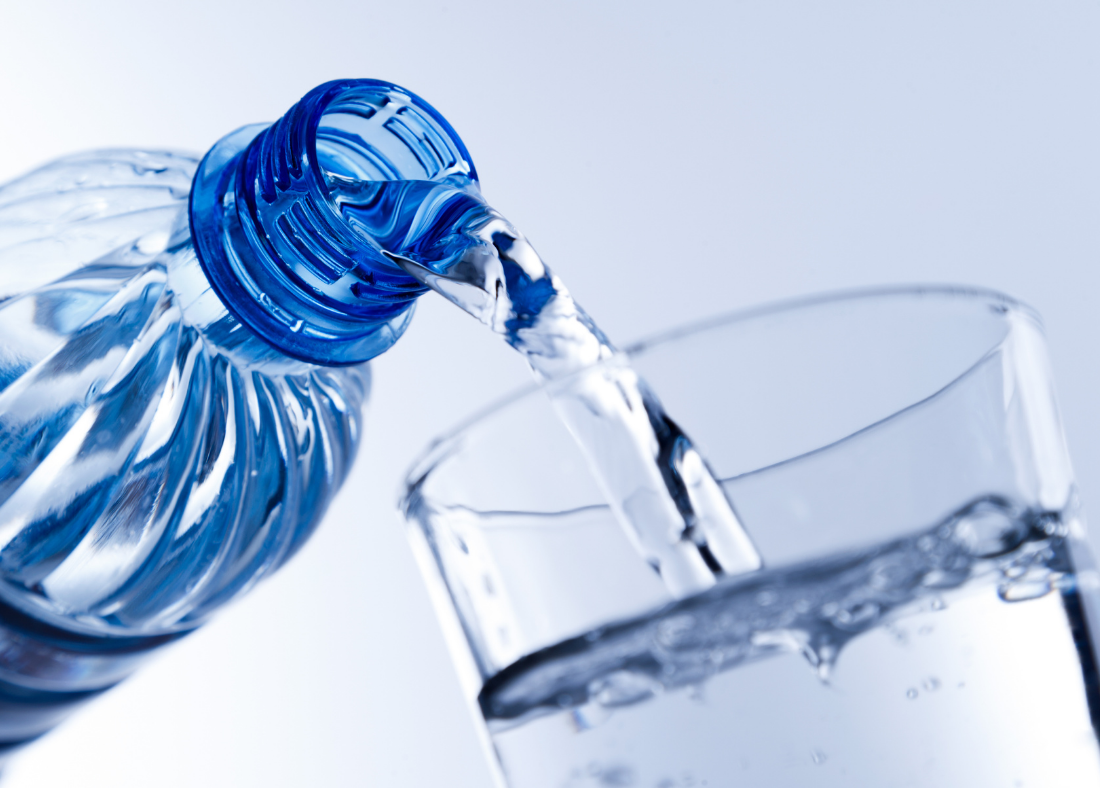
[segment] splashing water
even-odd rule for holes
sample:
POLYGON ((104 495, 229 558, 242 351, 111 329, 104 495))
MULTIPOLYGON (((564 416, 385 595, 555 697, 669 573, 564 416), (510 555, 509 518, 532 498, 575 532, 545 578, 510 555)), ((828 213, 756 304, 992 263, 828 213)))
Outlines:
MULTIPOLYGON (((715 674, 778 653, 799 653, 827 685, 842 649, 856 637, 923 606, 932 611, 945 609, 941 594, 958 589, 994 585, 1003 601, 1022 601, 1074 586, 1062 514, 1022 510, 1001 498, 989 497, 976 500, 925 532, 868 550, 782 570, 770 570, 734 581, 641 618, 602 628, 525 657, 489 679, 480 699, 484 715, 499 730, 543 713, 592 704, 612 709, 646 700, 660 692, 703 682, 715 674), (985 540, 974 540, 976 531, 983 531, 985 540)), ((923 687, 928 693, 939 687, 939 679, 926 676, 923 687)), ((906 697, 917 698, 916 687, 906 697)))
POLYGON ((773 568, 725 582, 703 594, 557 643, 521 658, 486 680, 478 698, 495 752, 512 788, 598 788, 611 767, 638 786, 807 785, 840 788, 894 784, 897 774, 913 775, 912 785, 964 786, 1009 784, 1005 774, 1029 785, 1096 785, 1100 770, 1094 730, 1096 716, 1095 657, 1081 600, 1095 579, 1075 566, 1072 555, 1073 512, 1030 511, 1001 498, 979 498, 925 531, 875 547, 793 567, 773 568))

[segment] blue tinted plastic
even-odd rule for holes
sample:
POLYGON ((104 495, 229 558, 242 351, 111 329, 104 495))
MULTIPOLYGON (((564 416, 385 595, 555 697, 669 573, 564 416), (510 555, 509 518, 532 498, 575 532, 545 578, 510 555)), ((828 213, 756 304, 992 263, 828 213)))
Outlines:
POLYGON ((322 364, 348 364, 366 361, 389 348, 407 327, 416 297, 426 291, 423 285, 396 265, 387 254, 439 256, 436 247, 445 243, 455 219, 479 203, 474 166, 461 140, 446 121, 424 100, 390 83, 373 80, 346 80, 327 83, 311 91, 274 125, 246 127, 226 137, 208 153, 199 168, 191 198, 191 223, 199 256, 208 279, 233 316, 288 356, 322 364))

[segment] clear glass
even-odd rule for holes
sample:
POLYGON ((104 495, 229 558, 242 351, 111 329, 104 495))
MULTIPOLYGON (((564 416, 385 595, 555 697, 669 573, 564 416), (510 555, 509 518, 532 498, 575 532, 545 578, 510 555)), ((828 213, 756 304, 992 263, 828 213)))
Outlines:
MULTIPOLYGON (((625 354, 707 461, 764 561, 762 570, 725 578, 707 592, 676 601, 616 521, 582 452, 554 411, 561 392, 536 389, 508 399, 434 445, 411 473, 403 504, 413 542, 501 786, 516 788, 751 786, 1094 786, 1100 783, 1097 675, 1091 632, 1095 631, 1097 577, 1083 544, 1082 521, 1054 396, 1041 326, 1034 312, 1002 295, 972 290, 924 288, 831 296, 714 319, 633 347, 625 354)), ((559 390, 591 378, 592 371, 549 385, 559 390)), ((612 378, 622 357, 604 366, 612 378)))

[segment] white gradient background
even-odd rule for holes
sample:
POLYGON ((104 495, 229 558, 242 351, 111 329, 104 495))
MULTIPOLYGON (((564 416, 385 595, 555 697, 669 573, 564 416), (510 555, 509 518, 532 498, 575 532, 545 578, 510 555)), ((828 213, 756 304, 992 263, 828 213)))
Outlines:
MULTIPOLYGON (((1086 507, 1100 514, 1100 310, 1100 5, 1082 2, 841 2, 519 3, 317 0, 306 2, 0 2, 0 180, 70 151, 103 146, 175 147, 200 151, 240 124, 276 118, 312 86, 333 78, 370 75, 406 85, 432 102, 458 129, 474 156, 487 198, 520 227, 612 337, 624 342, 705 314, 815 291, 901 282, 951 282, 992 286, 1029 302, 1045 314, 1068 436, 1086 507)), ((490 780, 394 507, 401 474, 429 439, 496 395, 528 380, 521 362, 457 311, 427 296, 405 340, 375 364, 376 386, 358 466, 316 537, 282 573, 34 746, 9 771, 3 788, 31 786, 354 786, 488 788, 490 780)))

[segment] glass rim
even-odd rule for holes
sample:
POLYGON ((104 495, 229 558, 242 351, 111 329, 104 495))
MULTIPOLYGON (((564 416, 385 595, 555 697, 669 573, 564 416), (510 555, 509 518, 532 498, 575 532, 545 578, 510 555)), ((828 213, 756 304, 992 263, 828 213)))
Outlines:
POLYGON ((620 348, 615 355, 559 378, 527 384, 493 399, 431 440, 409 467, 402 482, 398 501, 399 509, 404 512, 410 495, 436 466, 445 460, 458 447, 462 435, 479 424, 489 420, 501 410, 538 392, 569 385, 569 381, 589 373, 592 369, 620 364, 655 347, 673 342, 714 329, 780 314, 833 304, 906 296, 924 296, 968 299, 973 303, 996 307, 1021 313, 1043 330, 1043 321, 1037 310, 1023 302, 994 289, 977 286, 942 284, 904 284, 841 289, 780 299, 753 306, 737 308, 695 320, 658 332, 620 348))

